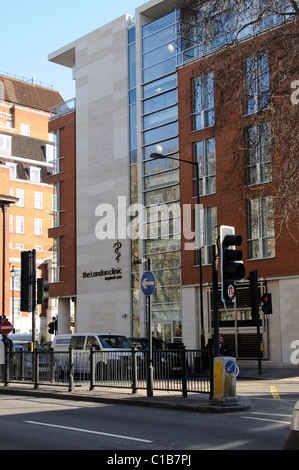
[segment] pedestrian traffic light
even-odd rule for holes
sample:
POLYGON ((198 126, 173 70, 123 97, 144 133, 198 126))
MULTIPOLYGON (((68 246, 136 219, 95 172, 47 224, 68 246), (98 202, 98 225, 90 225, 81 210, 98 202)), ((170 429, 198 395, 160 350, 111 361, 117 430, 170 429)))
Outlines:
POLYGON ((43 304, 47 302, 49 298, 48 290, 49 288, 49 283, 48 281, 43 279, 44 278, 41 278, 37 279, 37 304, 43 304))
POLYGON ((270 293, 266 293, 261 297, 261 301, 262 305, 261 307, 264 314, 272 314, 272 300, 271 295, 270 293))
POLYGON ((245 268, 242 262, 242 250, 233 249, 232 247, 236 246, 240 246, 242 243, 242 236, 230 234, 225 236, 221 244, 221 287, 222 301, 234 301, 235 296, 236 292, 235 287, 235 281, 240 280, 244 277, 245 273, 245 268))

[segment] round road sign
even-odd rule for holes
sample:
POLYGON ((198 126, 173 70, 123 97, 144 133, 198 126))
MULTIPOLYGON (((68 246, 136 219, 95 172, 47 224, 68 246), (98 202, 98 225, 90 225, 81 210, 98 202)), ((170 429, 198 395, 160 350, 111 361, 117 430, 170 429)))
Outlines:
POLYGON ((234 284, 229 284, 227 287, 227 295, 229 299, 233 300, 235 296, 235 288, 234 284))
POLYGON ((143 293, 148 296, 152 294, 155 288, 155 278, 152 272, 150 271, 146 271, 143 275, 141 281, 141 288, 143 293))
POLYGON ((8 321, 6 320, 4 321, 3 321, 0 328, 1 328, 1 332, 5 334, 9 334, 12 330, 13 328, 12 324, 8 321))

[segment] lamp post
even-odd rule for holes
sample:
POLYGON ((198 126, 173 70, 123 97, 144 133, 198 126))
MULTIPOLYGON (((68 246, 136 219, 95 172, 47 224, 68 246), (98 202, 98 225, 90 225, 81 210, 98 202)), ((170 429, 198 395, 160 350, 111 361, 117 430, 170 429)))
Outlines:
MULTIPOLYGON (((151 296, 147 294, 146 298, 147 306, 147 317, 148 325, 147 329, 148 341, 148 350, 147 371, 147 396, 152 398, 153 394, 153 363, 152 340, 152 317, 151 300, 151 296)), ((141 258, 143 259, 138 259, 133 262, 134 265, 141 264, 147 262, 147 268, 150 273, 151 269, 151 262, 150 258, 141 258)))
POLYGON ((12 323, 14 329, 14 282, 16 274, 16 272, 14 267, 13 265, 10 271, 10 275, 12 280, 12 323))
MULTIPOLYGON (((199 276, 200 298, 200 308, 201 330, 201 348, 203 349, 205 346, 204 317, 203 319, 203 298, 202 275, 202 268, 201 249, 200 245, 197 249, 197 254, 199 266, 199 276)), ((197 195, 197 202, 198 208, 200 205, 199 182, 199 168, 198 161, 191 161, 164 155, 159 153, 152 153, 149 158, 156 159, 169 159, 174 160, 179 162, 183 162, 195 166, 196 179, 197 189, 196 193, 197 195)), ((200 235, 200 225, 199 227, 199 237, 200 235)), ((200 224, 200 218, 197 222, 200 224)))
POLYGON ((0 204, 2 209, 3 217, 2 231, 3 249, 2 272, 2 316, 0 322, 4 321, 6 317, 5 314, 5 285, 6 269, 5 271, 6 263, 6 236, 5 238, 6 232, 6 214, 7 208, 12 204, 16 203, 20 200, 19 199, 15 197, 7 195, 1 195, 0 193, 0 204))

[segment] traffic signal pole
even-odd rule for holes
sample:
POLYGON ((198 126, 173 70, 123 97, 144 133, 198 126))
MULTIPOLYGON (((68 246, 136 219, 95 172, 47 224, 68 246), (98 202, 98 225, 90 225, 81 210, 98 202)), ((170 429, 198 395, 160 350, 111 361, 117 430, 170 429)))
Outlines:
POLYGON ((219 322, 218 299, 218 278, 216 266, 216 246, 212 245, 211 249, 212 255, 212 281, 213 303, 213 315, 214 337, 214 356, 217 357, 219 356, 219 322))
POLYGON ((260 330, 259 307, 258 284, 258 271, 257 270, 249 272, 250 289, 251 305, 252 319, 256 322, 257 332, 257 345, 258 367, 258 372, 260 376, 262 374, 261 359, 261 351, 260 330))

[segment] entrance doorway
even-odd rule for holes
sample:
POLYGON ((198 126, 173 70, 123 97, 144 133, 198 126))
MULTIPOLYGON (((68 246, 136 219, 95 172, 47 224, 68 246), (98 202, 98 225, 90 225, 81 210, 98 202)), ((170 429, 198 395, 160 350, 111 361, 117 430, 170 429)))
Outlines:
POLYGON ((174 339, 173 322, 154 322, 154 337, 161 339, 167 343, 173 343, 174 339))

